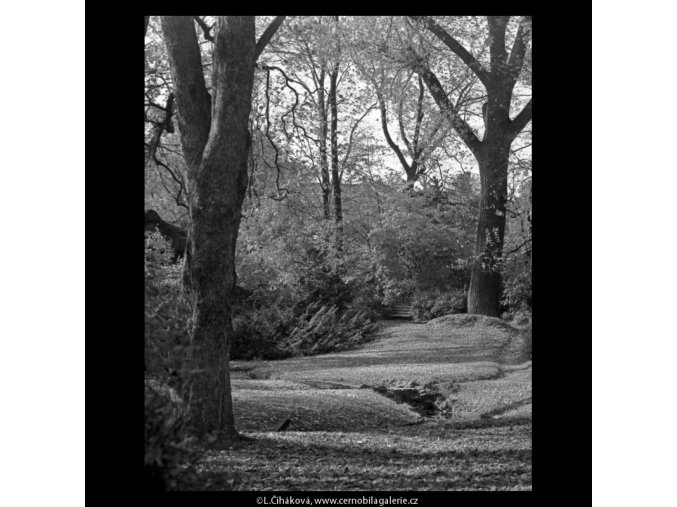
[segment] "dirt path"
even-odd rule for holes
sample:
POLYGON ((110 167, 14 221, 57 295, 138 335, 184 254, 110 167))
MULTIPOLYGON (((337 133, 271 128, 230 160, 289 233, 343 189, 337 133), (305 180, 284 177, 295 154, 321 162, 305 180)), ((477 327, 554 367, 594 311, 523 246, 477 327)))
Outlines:
POLYGON ((252 439, 240 448, 206 454, 201 471, 214 478, 214 489, 218 489, 220 478, 236 473, 235 489, 321 490, 344 489, 531 489, 531 363, 522 351, 519 331, 495 319, 439 318, 425 325, 385 320, 380 337, 358 349, 340 353, 273 361, 232 362, 232 385, 237 428, 252 439), (382 395, 402 388, 406 392, 434 392, 438 409, 424 416, 407 404, 382 395), (291 421, 286 432, 272 432, 279 422, 289 417, 291 421))

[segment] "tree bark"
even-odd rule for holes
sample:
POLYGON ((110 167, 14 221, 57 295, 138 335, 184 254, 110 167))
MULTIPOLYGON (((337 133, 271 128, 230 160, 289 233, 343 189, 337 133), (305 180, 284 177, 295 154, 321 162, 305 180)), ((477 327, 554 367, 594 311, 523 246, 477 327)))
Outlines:
POLYGON ((483 147, 479 159, 480 181, 480 198, 478 224, 476 235, 475 260, 471 269, 471 276, 468 294, 468 313, 500 317, 499 304, 501 282, 500 271, 504 240, 507 193, 507 179, 508 159, 510 143, 492 143, 483 147))
POLYGON ((320 122, 319 148, 320 152, 320 163, 321 183, 323 203, 324 220, 331 220, 330 200, 331 194, 331 185, 329 173, 327 151, 327 114, 325 100, 325 69, 323 68, 320 73, 318 87, 318 110, 320 122))
POLYGON ((410 65, 424 81, 440 110, 446 114, 455 130, 477 159, 480 172, 480 210, 476 238, 475 255, 468 292, 468 313, 500 316, 499 304, 501 285, 500 269, 504 239, 507 195, 507 170, 511 143, 531 118, 531 100, 511 122, 509 114, 512 92, 523 63, 527 37, 530 33, 530 18, 522 18, 516 39, 509 57, 505 48, 505 32, 509 17, 502 16, 487 16, 490 39, 490 60, 491 70, 487 71, 463 46, 431 18, 411 16, 419 21, 463 61, 479 78, 487 90, 487 102, 482 109, 485 125, 485 132, 481 142, 466 122, 460 118, 437 78, 424 61, 411 48, 409 52, 410 65))
POLYGON ((202 76, 202 66, 192 17, 162 17, 169 59, 174 81, 181 141, 186 161, 189 190, 190 221, 184 268, 184 287, 192 312, 190 339, 193 348, 189 363, 190 377, 187 383, 188 428, 199 437, 214 431, 229 439, 236 436, 232 407, 229 367, 230 341, 233 332, 229 299, 236 282, 235 251, 243 201, 247 185, 247 152, 250 141, 248 126, 253 83, 256 45, 253 16, 218 17, 213 60, 211 105, 202 76))
MULTIPOLYGON (((331 116, 330 127, 330 141, 332 184, 334 203, 334 218, 336 226, 336 244, 338 252, 342 251, 343 241, 343 222, 341 192, 341 183, 340 179, 337 134, 338 121, 337 110, 337 83, 339 67, 339 55, 337 50, 337 54, 334 55, 335 62, 329 73, 330 82, 329 97, 328 95, 331 116)), ((338 16, 335 16, 336 23, 338 23, 338 16)))

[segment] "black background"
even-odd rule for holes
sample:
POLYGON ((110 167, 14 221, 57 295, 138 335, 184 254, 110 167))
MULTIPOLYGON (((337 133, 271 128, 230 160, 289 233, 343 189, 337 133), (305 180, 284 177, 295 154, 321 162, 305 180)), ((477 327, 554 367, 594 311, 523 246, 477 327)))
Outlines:
MULTIPOLYGON (((501 5, 510 14, 534 14, 533 79, 536 101, 533 135, 534 244, 533 251, 534 298, 533 441, 533 492, 412 492, 421 505, 457 502, 502 503, 509 500, 536 505, 548 501, 585 501, 589 499, 590 447, 589 443, 591 348, 590 290, 591 272, 591 200, 591 132, 591 16, 567 7, 567 14, 548 12, 549 3, 536 7, 501 5)), ((86 381, 87 423, 86 472, 88 499, 131 502, 143 491, 143 321, 144 175, 142 161, 143 41, 141 37, 142 16, 158 8, 138 6, 136 14, 130 7, 88 13, 86 50, 87 90, 87 298, 86 381)), ((191 502, 211 499, 221 504, 255 505, 256 492, 204 493, 167 493, 157 502, 191 502)), ((387 496, 388 492, 321 492, 319 496, 387 496)), ((379 11, 361 12, 345 9, 342 15, 385 15, 379 11)), ((287 9, 279 3, 266 15, 287 9)), ((296 15, 322 14, 311 9, 296 15)), ((480 14, 476 12, 452 12, 448 15, 480 14)), ((391 496, 405 496, 405 492, 391 492, 391 496)), ((306 491, 295 494, 304 499, 306 491)))

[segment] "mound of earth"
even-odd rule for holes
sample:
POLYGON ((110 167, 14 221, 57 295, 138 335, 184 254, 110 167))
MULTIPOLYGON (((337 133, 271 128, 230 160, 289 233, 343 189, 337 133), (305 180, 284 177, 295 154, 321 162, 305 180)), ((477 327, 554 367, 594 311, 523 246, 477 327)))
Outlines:
POLYGON ((499 353, 498 360, 504 364, 520 364, 530 360, 531 358, 531 328, 530 326, 511 336, 499 353))
POLYGON ((453 314, 431 320, 425 325, 434 333, 448 334, 449 338, 455 342, 463 340, 472 342, 476 345, 484 347, 496 347, 496 361, 505 364, 518 364, 528 361, 531 357, 531 324, 524 327, 517 327, 499 318, 472 314, 453 314), (462 332, 472 329, 472 334, 462 332))
POLYGON ((511 326, 510 324, 499 318, 481 315, 471 314, 453 314, 436 318, 429 321, 426 326, 433 329, 448 328, 479 327, 500 329, 510 333, 514 333, 518 331, 515 327, 511 326))

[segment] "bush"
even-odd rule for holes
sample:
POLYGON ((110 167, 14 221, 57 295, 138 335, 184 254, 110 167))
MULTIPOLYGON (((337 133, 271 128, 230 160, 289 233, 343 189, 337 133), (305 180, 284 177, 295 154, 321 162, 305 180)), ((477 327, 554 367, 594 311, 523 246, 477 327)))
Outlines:
POLYGON ((231 354, 232 359, 278 359, 298 355, 316 354, 348 349, 367 341, 376 331, 378 325, 374 323, 377 313, 370 308, 352 305, 341 311, 338 305, 317 301, 300 310, 280 301, 275 305, 271 305, 254 308, 240 307, 233 320, 235 332, 232 343, 231 354))
POLYGON ((152 233, 147 240, 145 284, 145 368, 147 373, 163 378, 167 376, 178 377, 183 365, 184 358, 189 349, 188 322, 190 315, 190 310, 182 295, 180 280, 181 268, 170 263, 171 249, 162 251, 169 244, 157 233, 152 233))
POLYGON ((500 304, 503 317, 509 320, 520 314, 524 314, 531 315, 532 309, 532 278, 531 259, 521 259, 517 262, 507 264, 502 271, 502 288, 500 304))
POLYGON ((412 301, 412 317, 415 322, 426 322, 432 319, 446 315, 452 314, 467 313, 467 293, 463 290, 457 290, 446 292, 437 290, 426 292, 420 291, 415 294, 412 301))
POLYGON ((183 404, 181 397, 177 391, 181 391, 185 356, 189 351, 187 325, 189 310, 181 295, 180 278, 180 268, 171 264, 172 251, 167 242, 157 233, 147 234, 146 245, 145 300, 145 440, 145 468, 146 487, 155 490, 186 489, 195 479, 190 463, 193 456, 189 440, 185 438, 182 430, 183 404))
POLYGON ((263 285, 259 279, 246 274, 250 267, 245 270, 244 282, 256 280, 256 285, 249 285, 250 292, 248 297, 240 299, 233 307, 233 319, 234 333, 230 355, 234 359, 278 359, 295 355, 312 354, 345 348, 362 342, 370 336, 379 302, 375 281, 364 276, 358 277, 347 269, 347 264, 354 268, 353 262, 337 256, 333 249, 333 243, 317 233, 312 241, 298 254, 299 261, 294 264, 291 276, 282 284, 279 279, 263 285))
POLYGON ((354 308, 352 307, 341 313, 336 305, 322 304, 319 302, 310 304, 300 317, 296 326, 285 340, 283 346, 291 355, 310 355, 343 350, 354 347, 369 340, 378 329, 378 325, 374 321, 376 316, 367 309, 354 308))
POLYGON ((145 454, 144 465, 146 484, 146 488, 157 491, 189 489, 197 480, 197 475, 192 464, 196 456, 191 439, 185 437, 182 430, 183 408, 183 403, 175 390, 155 379, 147 379, 145 387, 145 454))
POLYGON ((290 353, 279 346, 282 340, 294 322, 294 313, 292 307, 281 302, 266 305, 254 304, 249 300, 233 307, 233 322, 234 334, 231 341, 231 358, 248 360, 257 358, 270 359, 277 359, 289 357, 290 353))

